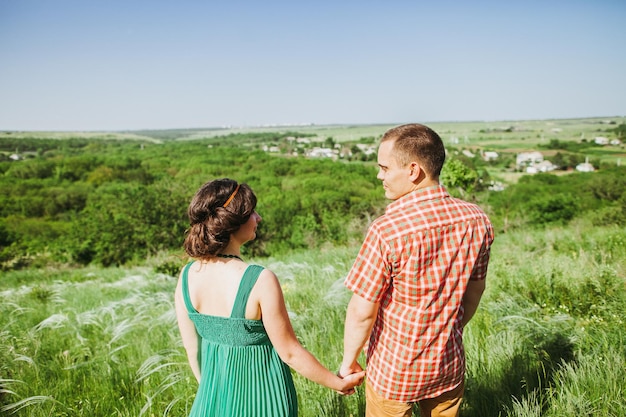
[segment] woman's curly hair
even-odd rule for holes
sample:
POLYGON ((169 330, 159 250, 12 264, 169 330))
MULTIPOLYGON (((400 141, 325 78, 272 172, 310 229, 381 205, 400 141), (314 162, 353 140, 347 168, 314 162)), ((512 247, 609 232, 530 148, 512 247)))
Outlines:
POLYGON ((225 178, 214 180, 206 183, 196 192, 188 208, 188 215, 190 223, 184 242, 184 250, 191 257, 198 259, 207 259, 217 256, 229 243, 231 234, 235 233, 242 225, 246 223, 255 210, 257 202, 256 196, 249 186, 244 183, 238 184, 235 180, 225 178))

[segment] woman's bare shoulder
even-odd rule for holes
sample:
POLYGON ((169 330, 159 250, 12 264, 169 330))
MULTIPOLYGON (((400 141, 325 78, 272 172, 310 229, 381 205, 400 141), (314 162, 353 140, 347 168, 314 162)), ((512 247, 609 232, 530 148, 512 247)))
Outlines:
POLYGON ((282 293, 282 290, 280 284, 276 275, 272 270, 265 268, 260 274, 258 278, 255 286, 254 291, 259 298, 263 298, 265 296, 274 296, 278 293, 282 293))

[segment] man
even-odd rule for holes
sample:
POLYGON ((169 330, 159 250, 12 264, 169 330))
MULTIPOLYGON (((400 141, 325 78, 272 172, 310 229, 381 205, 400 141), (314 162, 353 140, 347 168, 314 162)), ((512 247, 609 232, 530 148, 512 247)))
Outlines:
POLYGON ((357 257, 344 283, 353 293, 346 312, 344 343, 344 357, 339 373, 345 375, 362 370, 357 359, 367 340, 366 417, 395 416, 411 416, 413 404, 419 405, 421 416, 458 416, 464 385, 465 359, 462 341, 463 328, 475 313, 484 290, 493 232, 489 219, 478 206, 451 197, 438 180, 445 158, 445 150, 441 138, 430 128, 416 123, 396 127, 386 132, 381 140, 378 153, 378 178, 382 181, 386 198, 392 200, 384 214, 373 222, 357 257))

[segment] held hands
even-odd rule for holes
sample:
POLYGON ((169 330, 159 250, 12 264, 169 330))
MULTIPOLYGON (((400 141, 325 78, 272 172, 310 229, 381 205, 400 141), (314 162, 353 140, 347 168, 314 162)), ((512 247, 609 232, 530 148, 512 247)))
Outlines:
POLYGON ((355 393, 355 387, 362 384, 365 377, 365 372, 361 366, 356 362, 348 366, 342 365, 340 369, 337 374, 345 383, 345 387, 337 391, 340 395, 351 395, 355 393))

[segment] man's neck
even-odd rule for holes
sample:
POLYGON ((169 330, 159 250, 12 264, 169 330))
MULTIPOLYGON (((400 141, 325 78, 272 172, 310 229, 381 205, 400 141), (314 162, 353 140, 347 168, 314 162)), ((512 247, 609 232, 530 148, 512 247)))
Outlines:
POLYGON ((438 178, 436 179, 424 178, 423 180, 418 183, 414 184, 410 192, 434 186, 436 186, 440 185, 438 178))

